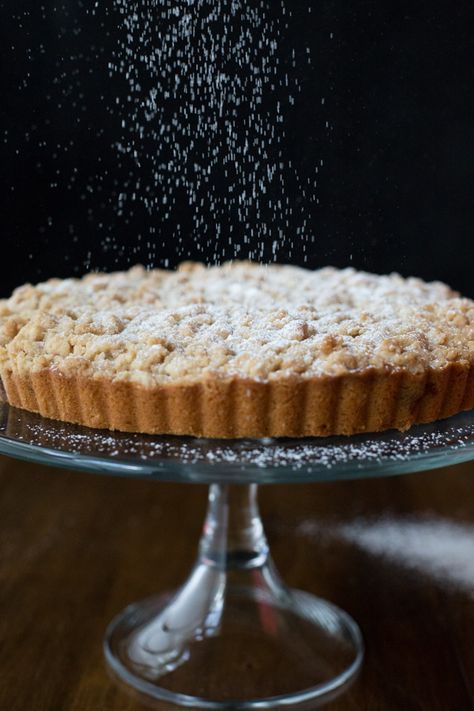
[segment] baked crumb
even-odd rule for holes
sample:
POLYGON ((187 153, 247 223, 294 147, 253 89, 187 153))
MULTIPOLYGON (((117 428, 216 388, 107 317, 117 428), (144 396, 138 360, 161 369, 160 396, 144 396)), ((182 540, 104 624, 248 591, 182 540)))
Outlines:
POLYGON ((441 282, 426 283, 416 278, 405 279, 397 274, 383 276, 329 267, 314 271, 286 265, 261 266, 250 262, 236 262, 208 268, 201 264, 183 263, 177 271, 147 270, 138 265, 128 271, 109 274, 91 273, 80 279, 52 280, 34 286, 26 285, 16 289, 11 297, 0 302, 0 366, 13 364, 18 373, 53 368, 66 375, 79 372, 84 375, 134 381, 149 385, 171 381, 195 381, 207 376, 250 378, 265 381, 296 375, 305 377, 332 376, 369 369, 404 369, 414 372, 443 367, 452 361, 471 362, 474 358, 474 302, 461 297, 441 282))

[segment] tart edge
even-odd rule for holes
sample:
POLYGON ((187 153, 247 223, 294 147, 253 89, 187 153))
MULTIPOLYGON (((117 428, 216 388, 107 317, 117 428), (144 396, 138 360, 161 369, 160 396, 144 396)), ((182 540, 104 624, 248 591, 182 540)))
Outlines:
POLYGON ((0 374, 8 403, 12 406, 37 413, 47 418, 84 425, 92 428, 156 434, 188 435, 213 438, 330 436, 383 431, 389 429, 405 430, 417 423, 428 423, 474 407, 474 364, 454 362, 441 369, 428 369, 420 374, 401 369, 378 370, 373 368, 336 376, 289 376, 267 381, 239 378, 208 377, 200 382, 159 384, 152 388, 131 381, 63 375, 59 370, 50 368, 27 373, 19 372, 7 365, 0 367, 0 374))

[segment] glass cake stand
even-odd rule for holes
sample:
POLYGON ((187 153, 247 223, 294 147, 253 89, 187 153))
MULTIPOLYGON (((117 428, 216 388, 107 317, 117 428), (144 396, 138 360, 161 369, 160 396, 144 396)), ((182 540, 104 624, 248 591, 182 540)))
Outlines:
POLYGON ((312 482, 373 476, 377 477, 436 468, 474 458, 474 411, 467 412, 436 424, 414 427, 408 433, 390 432, 346 438, 218 441, 180 437, 156 437, 98 431, 45 419, 30 413, 0 404, 0 452, 18 458, 73 469, 133 477, 147 477, 162 481, 210 483, 209 504, 196 562, 186 582, 177 591, 130 605, 109 624, 104 643, 105 657, 116 676, 136 690, 165 704, 207 709, 315 708, 344 690, 356 676, 363 658, 363 640, 357 624, 337 606, 307 593, 286 588, 273 565, 257 507, 256 488, 259 483, 312 482))

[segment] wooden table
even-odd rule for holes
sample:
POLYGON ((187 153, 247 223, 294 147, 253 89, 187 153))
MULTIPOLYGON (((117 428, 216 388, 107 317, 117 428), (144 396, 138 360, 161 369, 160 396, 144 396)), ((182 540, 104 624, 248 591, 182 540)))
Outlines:
MULTIPOLYGON (((367 650, 362 675, 348 693, 326 707, 329 711, 467 711, 474 708, 474 463, 396 478, 313 485, 273 486, 261 489, 261 507, 274 557, 287 582, 330 599, 352 614, 363 629, 367 650)), ((51 469, 0 457, 0 711, 136 711, 150 707, 118 686, 107 674, 101 651, 103 631, 113 615, 130 602, 174 586, 183 579, 192 563, 205 508, 206 492, 203 487, 110 478, 51 469)))

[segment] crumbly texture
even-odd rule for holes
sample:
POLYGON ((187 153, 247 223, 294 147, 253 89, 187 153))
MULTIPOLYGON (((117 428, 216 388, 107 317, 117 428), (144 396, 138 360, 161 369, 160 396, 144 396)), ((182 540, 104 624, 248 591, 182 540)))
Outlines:
MULTIPOLYGON (((291 266, 262 266, 247 262, 236 262, 210 268, 194 263, 183 263, 176 272, 138 268, 111 274, 90 273, 81 279, 51 280, 36 286, 23 285, 7 300, 0 301, 0 373, 12 405, 17 391, 19 404, 49 415, 51 411, 36 398, 28 405, 28 392, 35 389, 30 380, 37 375, 84 383, 94 381, 138 386, 141 394, 178 386, 189 387, 184 405, 194 407, 189 388, 206 383, 278 384, 291 387, 304 381, 360 383, 368 374, 405 376, 418 384, 413 394, 414 405, 403 422, 389 418, 372 425, 359 415, 356 425, 328 425, 319 432, 306 425, 289 434, 316 434, 410 425, 423 405, 419 382, 428 383, 430 373, 461 372, 467 383, 474 360, 474 301, 462 298, 441 282, 426 283, 416 278, 405 279, 398 275, 379 276, 349 269, 339 270, 329 267, 314 271, 291 266)), ((153 432, 166 431, 209 435, 204 426, 176 427, 162 424, 161 414, 156 414, 156 426, 149 421, 119 428, 153 432)), ((287 433, 283 423, 275 433, 270 425, 259 431, 257 411, 241 434, 234 420, 225 436, 287 433)), ((68 415, 67 395, 58 395, 62 400, 51 415, 91 425, 91 416, 68 415)), ((456 408, 470 406, 469 396, 463 395, 456 408)), ((97 426, 111 426, 104 415, 97 426)), ((357 396, 353 393, 353 409, 358 409, 357 396)), ((250 399, 257 392, 246 387, 250 399)), ((213 406, 219 408, 214 389, 213 406)), ((288 389, 281 396, 291 400, 288 389)), ((324 398, 328 408, 332 395, 324 398)), ((175 412, 170 420, 180 421, 175 412)), ((199 408, 203 409, 202 391, 199 408)))
POLYGON ((250 263, 237 263, 211 268, 186 263, 175 272, 159 270, 147 271, 141 267, 112 274, 90 274, 81 279, 53 280, 35 286, 25 285, 16 290, 10 299, 0 302, 0 362, 13 362, 18 370, 37 370, 51 367, 64 372, 137 381, 147 386, 171 380, 199 380, 207 376, 256 378, 262 381, 297 374, 304 376, 333 375, 375 367, 406 368, 413 371, 474 358, 474 302, 459 297, 448 287, 438 282, 427 284, 418 279, 404 279, 398 275, 380 276, 344 269, 327 268, 311 271, 291 266, 260 266, 250 263))

